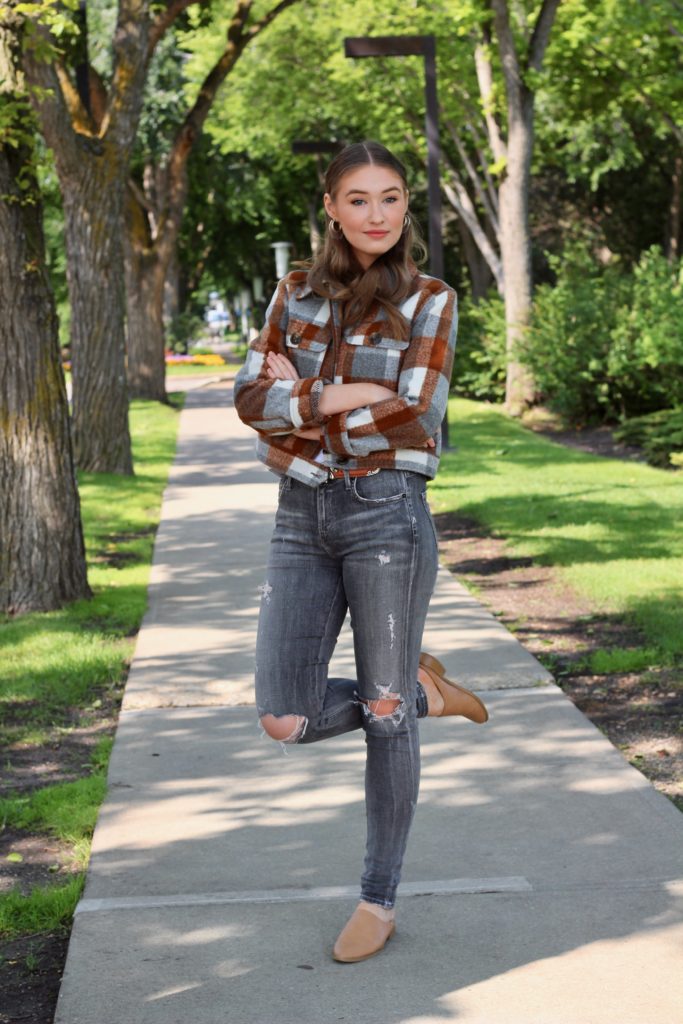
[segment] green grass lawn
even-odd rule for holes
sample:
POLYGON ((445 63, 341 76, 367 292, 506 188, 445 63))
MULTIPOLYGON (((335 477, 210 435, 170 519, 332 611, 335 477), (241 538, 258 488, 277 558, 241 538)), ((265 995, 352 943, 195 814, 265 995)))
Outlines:
POLYGON ((166 367, 166 376, 208 376, 221 375, 226 373, 235 372, 239 364, 235 362, 233 363, 227 363, 223 365, 209 366, 189 364, 168 364, 166 367))
POLYGON ((625 614, 635 622, 648 640, 640 662, 670 663, 683 655, 683 474, 653 468, 637 463, 608 459, 572 450, 531 432, 493 406, 454 398, 449 405, 450 440, 457 450, 444 454, 438 477, 430 487, 430 499, 435 512, 455 511, 473 518, 507 541, 512 554, 532 556, 537 562, 558 567, 568 582, 591 601, 597 611, 625 614))
MULTIPOLYGON (((227 363, 223 365, 211 366, 188 364, 168 364, 166 367, 166 377, 185 376, 214 376, 236 371, 241 364, 241 360, 235 357, 235 362, 227 363)), ((65 378, 67 382, 71 381, 71 373, 65 370, 65 378)))
MULTIPOLYGON (((175 449, 179 412, 184 396, 176 393, 170 405, 139 401, 132 402, 130 417, 136 475, 130 478, 101 474, 79 474, 79 482, 90 585, 94 593, 93 600, 75 602, 59 611, 0 620, 0 644, 3 654, 0 669, 0 742, 6 762, 12 762, 13 751, 55 743, 71 729, 97 721, 99 707, 120 690, 133 649, 135 635, 145 610, 154 536, 159 520, 161 499, 175 449)), ((0 801, 0 824, 52 835, 72 844, 74 857, 83 868, 88 860, 89 840, 105 789, 105 774, 111 741, 105 737, 92 755, 91 774, 75 782, 43 787, 29 794, 10 795, 0 801)), ((81 882, 77 879, 33 892, 28 898, 14 892, 0 897, 0 935, 54 927, 68 919, 78 897, 81 882)))

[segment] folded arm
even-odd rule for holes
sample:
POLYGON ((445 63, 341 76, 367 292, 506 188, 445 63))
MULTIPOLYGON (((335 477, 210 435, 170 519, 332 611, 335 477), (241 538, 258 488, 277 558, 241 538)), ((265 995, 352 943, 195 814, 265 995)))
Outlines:
POLYGON ((258 337, 250 344, 246 360, 235 379, 234 392, 235 407, 241 420, 259 432, 267 435, 287 433, 306 424, 322 423, 322 418, 318 406, 320 396, 325 382, 323 378, 272 377, 267 373, 268 355, 279 354, 285 360, 286 346, 285 342, 288 320, 287 278, 283 278, 279 284, 266 312, 266 322, 258 337))
POLYGON ((396 392, 362 408, 332 414, 322 430, 322 442, 326 449, 340 455, 363 458, 379 450, 422 447, 428 445, 438 431, 445 412, 448 397, 457 329, 457 299, 453 289, 444 289, 434 294, 428 295, 413 322, 410 345, 406 353, 396 392))

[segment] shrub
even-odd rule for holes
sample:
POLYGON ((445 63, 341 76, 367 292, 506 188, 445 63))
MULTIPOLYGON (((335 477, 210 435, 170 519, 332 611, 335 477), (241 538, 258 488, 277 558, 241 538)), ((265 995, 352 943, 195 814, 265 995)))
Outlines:
POLYGON ((168 346, 172 352, 186 353, 190 344, 198 337, 202 335, 205 327, 203 319, 190 311, 185 311, 174 316, 168 325, 166 333, 168 346))
POLYGON ((520 359, 531 369, 543 400, 569 422, 578 424, 602 420, 615 421, 683 402, 683 288, 680 265, 673 269, 656 247, 645 252, 631 274, 615 263, 604 267, 594 261, 584 247, 570 246, 563 257, 548 257, 558 277, 555 286, 543 285, 537 289, 531 326, 520 348, 520 359))
POLYGON ((658 248, 654 247, 643 254, 633 273, 630 302, 620 308, 616 324, 611 333, 612 341, 607 362, 608 374, 614 382, 614 392, 623 410, 631 415, 683 404, 683 263, 673 268, 658 248))
POLYGON ((683 462, 683 407, 661 410, 628 420, 614 432, 617 440, 641 446, 651 464, 663 467, 680 466, 683 462))
POLYGON ((505 396, 506 362, 506 330, 503 298, 494 295, 477 303, 466 297, 460 304, 457 343, 451 385, 457 395, 470 398, 502 402, 505 396))
POLYGON ((543 285, 536 290, 531 326, 520 346, 520 358, 531 370, 541 397, 550 407, 571 423, 582 423, 616 416, 607 368, 612 332, 617 322, 618 312, 629 291, 630 281, 618 268, 599 266, 583 247, 573 246, 562 257, 550 256, 548 261, 558 277, 555 286, 543 285))

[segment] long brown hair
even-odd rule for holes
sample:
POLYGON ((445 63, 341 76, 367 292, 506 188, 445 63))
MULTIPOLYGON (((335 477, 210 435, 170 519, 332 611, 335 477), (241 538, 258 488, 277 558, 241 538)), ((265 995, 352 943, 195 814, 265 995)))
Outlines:
MULTIPOLYGON (((315 293, 327 298, 338 300, 341 305, 343 326, 359 324, 368 314, 375 301, 385 310, 389 328, 395 337, 407 338, 408 324, 397 306, 408 294, 416 271, 416 264, 426 256, 426 249, 412 218, 408 217, 408 224, 398 241, 386 252, 377 257, 367 270, 363 270, 345 237, 331 228, 332 222, 328 217, 323 247, 310 264, 307 281, 315 293)), ((325 174, 325 190, 334 199, 343 176, 359 166, 373 165, 386 167, 397 173, 407 191, 407 178, 404 166, 387 148, 373 140, 348 145, 332 160, 325 174)))

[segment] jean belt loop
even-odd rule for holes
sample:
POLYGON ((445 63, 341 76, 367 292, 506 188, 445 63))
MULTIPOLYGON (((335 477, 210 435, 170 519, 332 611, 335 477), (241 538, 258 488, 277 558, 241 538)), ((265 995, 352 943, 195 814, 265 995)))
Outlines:
POLYGON ((348 470, 344 469, 343 471, 344 475, 345 490, 348 491, 351 489, 351 479, 348 470))

